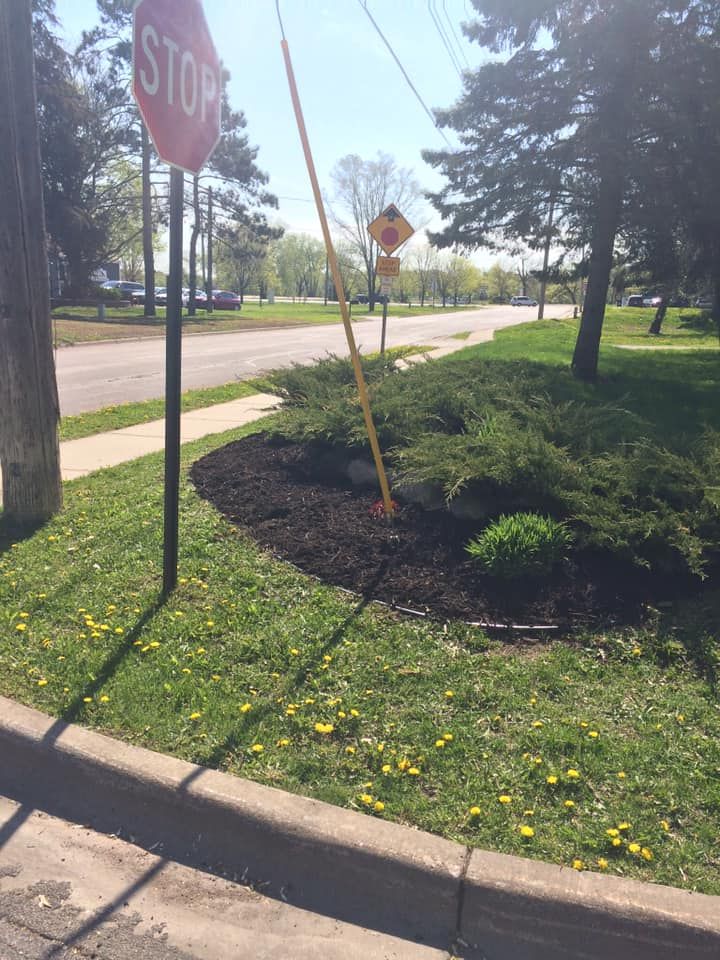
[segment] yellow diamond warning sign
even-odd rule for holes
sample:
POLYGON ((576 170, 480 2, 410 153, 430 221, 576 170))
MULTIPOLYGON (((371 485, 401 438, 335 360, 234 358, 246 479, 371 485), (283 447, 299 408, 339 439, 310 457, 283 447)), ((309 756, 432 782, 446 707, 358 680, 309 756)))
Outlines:
POLYGON ((400 257, 386 257, 378 256, 376 264, 376 275, 383 277, 398 277, 400 272, 400 257))
POLYGON ((391 204, 373 221, 368 226, 368 231, 388 256, 406 241, 415 231, 395 206, 391 204))

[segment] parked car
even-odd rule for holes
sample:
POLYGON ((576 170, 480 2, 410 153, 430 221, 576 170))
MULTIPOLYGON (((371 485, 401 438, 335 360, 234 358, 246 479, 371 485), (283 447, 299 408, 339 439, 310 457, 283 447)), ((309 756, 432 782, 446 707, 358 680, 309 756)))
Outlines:
POLYGON ((713 305, 713 299, 708 296, 700 296, 694 301, 694 306, 701 309, 712 309, 713 305))
POLYGON ((535 300, 527 296, 515 296, 510 299, 510 305, 515 306, 527 306, 531 307, 538 306, 538 302, 535 300))
POLYGON ((627 298, 627 306, 632 307, 641 307, 645 306, 644 299, 643 295, 632 295, 627 298))
POLYGON ((110 280, 101 284, 101 289, 109 291, 116 291, 122 298, 129 299, 133 298, 131 294, 141 292, 144 296, 144 286, 142 283, 130 281, 118 281, 110 280))
MULTIPOLYGON (((206 292, 198 288, 195 288, 194 295, 196 305, 203 306, 206 304, 207 300, 206 292)), ((182 288, 182 302, 184 306, 188 306, 190 299, 190 295, 191 291, 190 288, 182 288)))
POLYGON ((155 290, 155 301, 156 305, 165 306, 167 303, 167 289, 164 287, 156 287, 155 290))
POLYGON ((236 311, 241 309, 242 305, 241 297, 236 292, 221 290, 212 290, 212 301, 214 309, 227 310, 232 310, 236 311))
POLYGON ((646 307, 650 307, 657 308, 662 302, 662 296, 646 294, 643 298, 642 306, 646 307))

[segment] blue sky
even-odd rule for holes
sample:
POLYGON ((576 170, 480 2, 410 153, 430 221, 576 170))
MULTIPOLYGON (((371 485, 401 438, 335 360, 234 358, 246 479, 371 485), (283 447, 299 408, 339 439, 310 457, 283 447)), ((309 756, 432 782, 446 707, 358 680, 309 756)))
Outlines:
MULTIPOLYGON (((442 181, 420 158, 422 148, 442 148, 445 143, 413 94, 358 0, 280 0, 280 7, 322 189, 330 191, 330 170, 340 157, 353 152, 369 160, 380 150, 392 155, 402 167, 411 168, 423 188, 435 189, 442 181)), ((281 37, 274 0, 204 0, 205 14, 220 57, 231 73, 230 92, 232 106, 245 110, 250 140, 259 147, 258 163, 270 176, 270 189, 281 198, 277 218, 290 230, 320 234, 309 183, 291 105, 280 44, 281 37)), ((367 5, 428 107, 447 107, 461 95, 461 81, 432 16, 434 11, 450 40, 463 67, 479 65, 484 52, 463 37, 460 24, 473 16, 469 0, 367 0, 367 5)), ((95 0, 56 0, 56 10, 67 39, 71 44, 97 21, 95 0)), ((425 219, 437 225, 429 206, 425 219)))

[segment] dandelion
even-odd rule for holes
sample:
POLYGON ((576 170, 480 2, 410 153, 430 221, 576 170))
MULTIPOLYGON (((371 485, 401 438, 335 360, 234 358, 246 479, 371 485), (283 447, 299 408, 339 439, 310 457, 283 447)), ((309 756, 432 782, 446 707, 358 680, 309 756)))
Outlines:
POLYGON ((498 801, 504 805, 510 804, 512 801, 512 797, 508 795, 503 794, 498 797, 498 801))
POLYGON ((587 721, 580 721, 580 724, 579 724, 581 728, 587 728, 589 725, 587 721))
POLYGON ((616 848, 622 845, 623 840, 619 837, 613 837, 611 841, 612 846, 616 848))
POLYGON ((527 809, 523 811, 523 815, 526 816, 533 816, 534 814, 534 809, 527 809))
POLYGON ((15 626, 16 631, 22 632, 26 630, 28 626, 24 623, 19 623, 15 626))
POLYGON ((44 687, 48 684, 48 680, 43 678, 37 681, 37 685, 40 687, 44 687))
POLYGON ((296 715, 296 708, 289 705, 285 712, 287 716, 291 717, 296 715))
POLYGON ((201 716, 201 712, 196 711, 190 714, 189 718, 191 721, 195 721, 199 720, 201 716))
POLYGON ((568 809, 571 809, 575 807, 575 803, 572 799, 568 799, 564 801, 564 807, 568 809))
POLYGON ((298 649, 294 647, 290 649, 290 655, 294 656, 298 656, 300 652, 298 649))
POLYGON ((221 680, 222 679, 220 675, 216 674, 212 674, 211 677, 212 681, 217 682, 221 680))
POLYGON ((577 858, 572 861, 572 868, 578 871, 582 871, 586 868, 584 863, 581 859, 577 858))
POLYGON ((87 704, 92 703, 92 697, 87 696, 83 698, 83 702, 87 704))
POLYGON ((347 716, 346 712, 342 710, 341 710, 337 712, 337 715, 339 719, 345 719, 347 716))
POLYGON ((641 853, 641 845, 635 842, 633 842, 628 845, 628 852, 634 855, 637 855, 641 853))
POLYGON ((641 656, 642 652, 642 648, 638 646, 636 646, 631 650, 632 656, 637 657, 641 656))
POLYGON ((118 635, 122 635, 124 633, 124 629, 121 627, 117 627, 114 629, 114 633, 118 635))
POLYGON ((376 801, 373 806, 374 811, 377 813, 381 813, 384 811, 385 807, 384 803, 380 801, 376 801))
POLYGON ((617 778, 622 780, 627 778, 626 777, 626 773, 623 771, 619 771, 617 774, 617 778))
POLYGON ((452 690, 446 690, 444 694, 446 698, 451 699, 454 697, 454 691, 452 690))
POLYGON ((452 742, 454 739, 454 735, 451 733, 447 732, 443 734, 443 739, 447 742, 452 742))
POLYGON ((475 818, 480 816, 481 812, 481 808, 475 805, 470 807, 469 812, 470 816, 475 818))
POLYGON ((683 714, 677 714, 676 719, 679 724, 681 724, 685 722, 685 718, 683 714))
POLYGON ((649 862, 653 860, 653 854, 651 850, 646 847, 642 847, 640 853, 643 859, 649 862))
POLYGON ((390 764, 383 764, 381 768, 381 771, 385 774, 391 773, 390 772, 392 768, 390 764))
POLYGON ((546 777, 546 782, 551 785, 554 785, 558 783, 558 776, 553 774, 550 775, 546 777))
POLYGON ((619 836, 619 832, 618 829, 614 828, 607 828, 606 833, 610 838, 619 836))
POLYGON ((660 825, 664 832, 669 832, 670 828, 670 824, 669 823, 666 819, 662 819, 661 821, 660 819, 660 825))
POLYGON ((372 795, 367 794, 361 794, 359 797, 360 802, 364 804, 369 806, 373 801, 372 795))
POLYGON ((445 747, 447 742, 443 739, 437 739, 435 743, 435 747, 439 749, 441 749, 445 747))
POLYGON ((624 821, 618 824, 618 830, 621 831, 626 831, 630 829, 630 823, 626 821, 624 821))
POLYGON ((324 735, 331 734, 334 730, 334 725, 330 723, 325 723, 319 722, 314 724, 314 728, 316 732, 324 735))
POLYGON ((110 697, 107 695, 102 695, 98 700, 102 703, 107 703, 110 701, 110 697))
POLYGON ((360 713, 356 708, 355 710, 354 708, 350 710, 350 713, 351 717, 356 718, 360 717, 360 713))
POLYGON ((588 737, 592 739, 596 739, 600 736, 599 735, 598 731, 592 730, 588 732, 588 737))
POLYGON ((258 754, 262 753, 264 751, 264 747, 261 743, 256 743, 252 745, 251 750, 253 753, 258 754))
POLYGON ((377 744, 377 752, 381 753, 384 752, 385 746, 384 742, 377 744))
POLYGON ((206 625, 209 629, 210 628, 214 627, 215 623, 213 620, 210 620, 206 621, 206 625))
POLYGON ((252 706, 249 702, 245 702, 239 708, 241 713, 244 714, 249 712, 252 710, 252 706))
POLYGON ((524 839, 531 839, 535 834, 535 830, 530 826, 524 824, 520 826, 519 831, 521 835, 524 839))
POLYGON ((323 656, 323 662, 327 664, 331 663, 332 659, 331 655, 327 654, 323 656))
POLYGON ((566 775, 569 780, 576 780, 580 778, 580 774, 578 770, 571 768, 566 771, 566 775))
POLYGON ((354 755, 356 752, 356 747, 350 745, 345 747, 345 753, 349 755, 354 755))
POLYGON ((540 728, 544 726, 544 722, 541 720, 536 720, 532 722, 531 726, 534 728, 540 728))
POLYGON ((608 867, 608 861, 604 858, 597 858, 597 865, 600 870, 606 870, 608 867))
POLYGON ((411 776, 419 776, 420 774, 420 769, 417 767, 412 766, 407 770, 407 774, 411 776))
POLYGON ((403 758, 403 759, 397 761, 397 765, 398 769, 402 772, 406 771, 411 765, 409 760, 403 758))

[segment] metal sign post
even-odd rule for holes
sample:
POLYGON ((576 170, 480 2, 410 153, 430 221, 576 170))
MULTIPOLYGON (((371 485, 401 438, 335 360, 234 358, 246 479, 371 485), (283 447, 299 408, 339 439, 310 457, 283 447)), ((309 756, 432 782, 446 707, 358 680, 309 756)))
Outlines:
POLYGON ((170 269, 167 296, 166 321, 166 366, 165 455, 163 580, 163 594, 167 595, 175 589, 177 580, 180 448, 180 422, 182 314, 183 220, 184 194, 184 172, 172 167, 170 174, 170 220, 169 255, 170 269))

